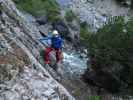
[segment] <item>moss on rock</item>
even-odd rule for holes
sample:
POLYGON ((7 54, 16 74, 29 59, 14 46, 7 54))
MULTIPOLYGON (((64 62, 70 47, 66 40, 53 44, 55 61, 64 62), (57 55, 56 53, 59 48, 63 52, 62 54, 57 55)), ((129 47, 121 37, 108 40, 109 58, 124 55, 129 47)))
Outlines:
POLYGON ((37 17, 38 16, 42 16, 47 15, 49 21, 53 21, 60 18, 59 16, 60 14, 60 10, 59 6, 55 0, 18 0, 20 1, 16 0, 12 0, 17 4, 17 7, 21 10, 23 10, 31 14, 32 14, 32 15, 37 17))

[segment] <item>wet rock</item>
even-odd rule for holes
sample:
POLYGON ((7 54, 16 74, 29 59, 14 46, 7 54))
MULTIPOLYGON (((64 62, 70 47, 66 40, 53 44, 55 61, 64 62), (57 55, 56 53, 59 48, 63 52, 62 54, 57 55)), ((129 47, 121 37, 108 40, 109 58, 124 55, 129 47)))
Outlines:
POLYGON ((77 45, 79 41, 79 33, 81 32, 70 29, 70 33, 67 35, 66 39, 71 42, 75 45, 77 45))
POLYGON ((77 44, 79 41, 79 28, 80 30, 79 26, 76 21, 72 21, 74 22, 70 24, 72 25, 68 25, 70 26, 69 28, 67 24, 64 24, 66 23, 60 20, 57 21, 53 22, 52 26, 53 24, 53 29, 57 29, 61 35, 63 37, 67 40, 73 43, 73 44, 77 44))
POLYGON ((53 28, 52 27, 50 24, 46 24, 44 25, 39 25, 38 28, 42 36, 47 36, 49 31, 53 28))
POLYGON ((80 31, 80 26, 78 22, 76 21, 78 20, 74 20, 70 23, 68 23, 69 27, 73 30, 78 31, 80 31))
POLYGON ((123 2, 122 1, 122 5, 124 5, 126 7, 130 7, 131 5, 132 0, 131 2, 131 0, 127 0, 123 2))
POLYGON ((65 37, 67 37, 70 32, 69 33, 69 28, 67 26, 63 21, 59 20, 58 20, 54 22, 53 21, 52 25, 54 29, 58 30, 61 35, 65 37))
POLYGON ((36 21, 39 25, 45 25, 48 21, 48 20, 47 16, 40 16, 42 17, 38 17, 37 16, 36 21))
POLYGON ((68 54, 70 53, 66 52, 62 54, 64 55, 63 64, 65 66, 60 67, 63 69, 60 69, 64 71, 62 71, 67 78, 74 79, 72 78, 77 79, 78 78, 83 74, 87 67, 86 62, 87 62, 86 58, 80 58, 80 54, 76 54, 72 53, 68 54))

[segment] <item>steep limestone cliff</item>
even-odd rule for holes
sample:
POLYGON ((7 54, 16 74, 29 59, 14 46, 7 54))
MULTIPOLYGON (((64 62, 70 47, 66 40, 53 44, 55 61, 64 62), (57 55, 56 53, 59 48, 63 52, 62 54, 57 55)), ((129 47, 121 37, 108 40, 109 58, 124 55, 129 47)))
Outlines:
POLYGON ((45 48, 38 40, 41 36, 40 32, 39 31, 36 27, 35 25, 32 25, 26 21, 22 13, 18 10, 17 9, 14 4, 11 0, 0 0, 0 69, 2 73, 0 73, 0 100, 52 100, 74 100, 74 99, 68 92, 64 87, 55 80, 51 76, 44 67, 39 61, 40 57, 40 50, 45 48), (4 81, 2 80, 5 79, 4 81))

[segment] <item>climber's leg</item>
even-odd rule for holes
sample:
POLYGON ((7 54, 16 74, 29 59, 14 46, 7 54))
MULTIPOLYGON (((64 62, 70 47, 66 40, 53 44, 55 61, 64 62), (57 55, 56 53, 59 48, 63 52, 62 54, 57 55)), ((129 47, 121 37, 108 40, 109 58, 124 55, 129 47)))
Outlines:
POLYGON ((60 62, 61 58, 61 50, 60 49, 56 49, 56 63, 60 62))
POLYGON ((45 64, 49 64, 50 63, 49 60, 49 54, 52 50, 53 49, 49 47, 45 49, 44 52, 44 60, 45 64))

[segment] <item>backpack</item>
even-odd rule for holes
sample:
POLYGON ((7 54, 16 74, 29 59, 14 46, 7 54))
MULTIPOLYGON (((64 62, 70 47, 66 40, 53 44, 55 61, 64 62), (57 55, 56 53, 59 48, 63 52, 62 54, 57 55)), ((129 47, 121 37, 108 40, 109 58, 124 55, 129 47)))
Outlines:
POLYGON ((62 47, 62 40, 60 36, 56 37, 52 37, 51 41, 52 43, 52 48, 59 49, 62 47))

